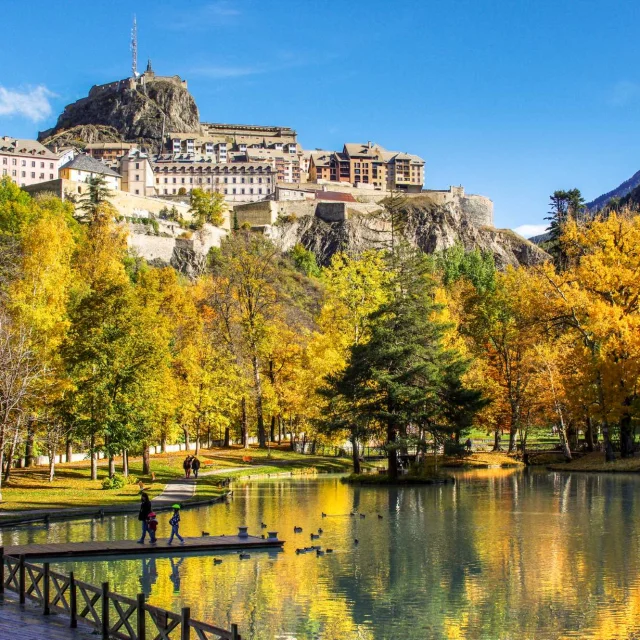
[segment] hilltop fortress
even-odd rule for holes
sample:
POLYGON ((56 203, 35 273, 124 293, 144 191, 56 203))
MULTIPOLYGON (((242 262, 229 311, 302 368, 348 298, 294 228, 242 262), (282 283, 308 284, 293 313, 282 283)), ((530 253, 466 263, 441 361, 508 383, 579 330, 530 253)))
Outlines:
MULTIPOLYGON (((476 247, 493 253, 499 266, 543 260, 545 254, 514 233, 493 229, 493 202, 486 196, 466 193, 463 186, 452 186, 447 189, 425 189, 427 174, 423 158, 409 152, 389 150, 371 141, 360 143, 346 142, 339 150, 303 150, 292 127, 202 122, 196 103, 182 77, 156 75, 149 60, 145 72, 121 80, 93 86, 87 96, 67 106, 52 129, 39 133, 39 140, 55 153, 88 157, 105 168, 118 183, 117 204, 125 217, 158 219, 158 213, 176 207, 186 218, 190 193, 195 189, 220 193, 227 204, 226 230, 234 220, 270 235, 286 251, 299 242, 315 252, 320 262, 326 264, 335 250, 358 251, 374 246, 384 246, 390 231, 379 214, 391 192, 405 194, 410 241, 430 253, 459 242, 469 249, 476 247)), ((213 232, 205 243, 188 247, 176 225, 161 225, 160 237, 150 231, 153 227, 138 224, 132 231, 131 245, 144 257, 157 264, 170 263, 193 275, 204 263, 202 253, 220 242, 221 235, 213 232)), ((42 188, 62 194, 81 193, 84 187, 69 180, 69 169, 63 178, 43 183, 42 188)), ((38 185, 31 185, 29 191, 38 191, 38 185)))

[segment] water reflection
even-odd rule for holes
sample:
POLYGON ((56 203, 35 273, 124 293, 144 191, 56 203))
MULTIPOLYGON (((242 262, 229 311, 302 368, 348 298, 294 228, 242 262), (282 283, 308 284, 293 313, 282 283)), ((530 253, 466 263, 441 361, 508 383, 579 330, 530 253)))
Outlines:
MULTIPOLYGON (((66 563, 64 568, 95 584, 108 580, 114 589, 131 596, 143 590, 151 603, 175 610, 189 605, 193 616, 222 625, 238 622, 244 638, 267 640, 278 638, 362 639, 491 638, 628 638, 640 635, 640 532, 635 513, 640 479, 631 475, 576 475, 494 469, 459 473, 457 484, 434 487, 348 487, 332 476, 315 480, 271 480, 237 486, 232 502, 182 513, 181 532, 187 535, 234 533, 238 525, 248 524, 250 532, 259 534, 261 521, 287 541, 283 553, 252 552, 250 560, 240 560, 237 553, 218 554, 224 562, 214 565, 212 556, 166 557, 66 563), (319 543, 334 550, 333 555, 295 554, 295 548, 319 543), (311 544, 309 535, 321 526, 324 532, 320 540, 311 544), (348 515, 355 510, 366 514, 366 518, 348 515), (294 525, 304 528, 302 533, 294 533, 294 525)), ((2 533, 3 544, 73 540, 95 540, 126 537, 134 539, 138 532, 137 518, 128 516, 59 523, 2 533)), ((160 514, 159 546, 167 542, 169 514, 160 514)))

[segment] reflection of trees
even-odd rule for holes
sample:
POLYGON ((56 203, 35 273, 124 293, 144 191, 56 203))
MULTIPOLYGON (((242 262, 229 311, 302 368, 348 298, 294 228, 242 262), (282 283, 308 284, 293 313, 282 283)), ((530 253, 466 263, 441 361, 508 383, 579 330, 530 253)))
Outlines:
MULTIPOLYGON (((425 638, 563 637, 628 638, 640 632, 640 573, 637 478, 628 476, 485 470, 457 474, 457 484, 435 487, 352 488, 332 479, 263 482, 238 487, 233 504, 184 512, 180 530, 190 536, 203 531, 233 533, 239 524, 247 524, 257 534, 262 520, 287 540, 287 551, 274 557, 253 552, 251 560, 240 561, 235 554, 223 554, 223 564, 214 567, 211 556, 187 557, 179 568, 180 593, 174 593, 170 558, 157 558, 155 576, 151 564, 130 558, 88 563, 66 563, 61 566, 95 585, 107 579, 115 590, 132 596, 149 585, 151 603, 177 611, 183 606, 190 606, 194 617, 220 624, 239 623, 244 638, 270 640, 278 635, 327 640, 401 638, 421 640, 425 638), (320 559, 311 554, 295 556, 295 547, 309 545, 309 532, 321 525, 325 531, 320 543, 337 551, 320 559), (367 514, 366 520, 347 515, 354 507, 367 514), (305 534, 293 535, 293 525, 302 525, 305 534), (321 520, 321 510, 331 515, 321 520)), ((46 527, 2 532, 4 544, 69 539, 133 538, 139 531, 136 517, 54 523, 46 527)), ((168 514, 161 514, 160 537, 166 539, 168 514)))

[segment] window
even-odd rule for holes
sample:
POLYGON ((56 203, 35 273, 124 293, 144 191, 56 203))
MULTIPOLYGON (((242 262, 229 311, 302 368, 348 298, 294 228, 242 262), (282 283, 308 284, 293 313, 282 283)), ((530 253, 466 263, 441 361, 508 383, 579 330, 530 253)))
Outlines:
POLYGON ((3 163, 4 165, 8 164, 8 160, 7 158, 3 158, 3 163))
POLYGON ((232 191, 233 194, 236 194, 236 188, 233 188, 232 191))
POLYGON ((249 191, 252 196, 254 193, 254 189, 252 188, 251 187, 249 191))
POLYGON ((249 180, 250 183, 253 183, 254 182, 254 178, 252 177, 250 177, 249 180))
POLYGON ((184 184, 185 184, 185 178, 181 178, 181 183, 184 184))
POLYGON ((21 166, 26 166, 26 160, 22 160, 21 162, 21 166))
POLYGON ((35 168, 36 164, 35 160, 34 162, 33 160, 31 164, 32 168, 35 168))
POLYGON ((135 191, 136 196, 137 195, 139 195, 139 191, 137 188, 135 191))
POLYGON ((262 194, 263 191, 262 188, 259 188, 258 191, 259 194, 262 194))
POLYGON ((51 162, 49 168, 52 169, 54 168, 54 164, 52 163, 51 162))
POLYGON ((24 178, 26 177, 26 172, 22 171, 21 173, 21 177, 24 178))
POLYGON ((45 163, 43 162, 40 163, 40 168, 44 168, 45 167, 45 163))
POLYGON ((135 181, 139 181, 140 179, 140 178, 139 174, 136 174, 135 177, 135 181))
POLYGON ((160 183, 160 179, 158 178, 156 178, 156 184, 159 184, 160 183))
POLYGON ((258 183, 260 183, 260 185, 263 181, 262 177, 261 177, 259 178, 258 179, 258 183))
POLYGON ((175 187, 172 191, 173 194, 176 194, 176 190, 175 187))
POLYGON ((140 167, 140 164, 141 163, 137 162, 135 164, 135 168, 137 171, 140 167))
POLYGON ((16 177, 15 176, 17 175, 17 171, 16 170, 12 170, 12 176, 16 177))
POLYGON ((36 176, 35 172, 31 172, 31 178, 34 178, 34 180, 36 176))
POLYGON ((3 169, 3 174, 1 175, 6 176, 7 174, 7 169, 3 169))
POLYGON ((224 177, 224 183, 227 184, 228 182, 228 178, 226 177, 224 177))
POLYGON ((164 194, 168 194, 168 189, 165 188, 163 191, 164 194))
MULTIPOLYGON (((50 176, 49 176, 52 181, 54 178, 54 174, 50 174, 50 176)), ((14 174, 15 176, 15 171, 14 174)))
MULTIPOLYGON (((176 184, 177 179, 174 177, 173 180, 173 184, 176 184)), ((175 194, 175 189, 174 192, 175 194)))
POLYGON ((245 195, 243 194, 245 194, 245 190, 243 187, 241 190, 241 194, 245 195))
POLYGON ((225 196, 228 192, 228 190, 226 187, 224 190, 224 191, 225 196))
POLYGON ((236 181, 236 177, 233 177, 232 180, 232 181, 235 185, 236 181))

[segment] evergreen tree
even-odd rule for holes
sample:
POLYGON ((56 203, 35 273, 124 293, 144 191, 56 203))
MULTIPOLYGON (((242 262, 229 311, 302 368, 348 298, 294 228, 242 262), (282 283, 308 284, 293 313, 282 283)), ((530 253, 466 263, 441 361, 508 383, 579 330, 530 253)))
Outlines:
POLYGON ((442 340, 447 326, 438 319, 439 306, 433 301, 435 284, 430 274, 428 261, 420 253, 401 243, 389 257, 394 267, 390 282, 388 300, 371 315, 371 336, 368 342, 352 345, 348 364, 342 373, 328 377, 329 388, 352 404, 354 425, 366 424, 369 419, 375 420, 384 432, 388 450, 389 476, 394 479, 398 474, 397 450, 399 437, 406 437, 408 429, 422 427, 434 434, 459 432, 470 424, 471 417, 482 405, 480 393, 464 389, 461 379, 467 365, 455 351, 444 348, 442 340))

